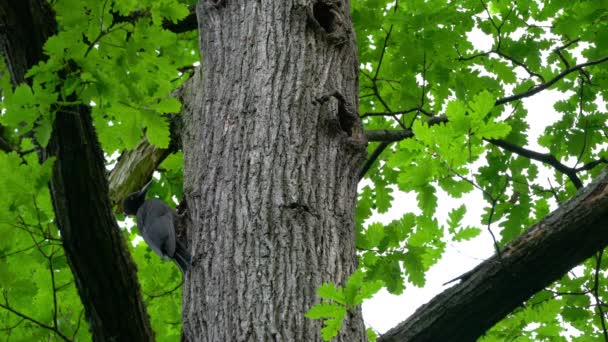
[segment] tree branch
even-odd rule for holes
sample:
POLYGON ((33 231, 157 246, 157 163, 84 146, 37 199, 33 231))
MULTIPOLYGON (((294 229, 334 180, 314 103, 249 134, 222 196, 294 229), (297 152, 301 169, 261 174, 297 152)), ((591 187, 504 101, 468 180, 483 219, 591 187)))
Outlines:
MULTIPOLYGON (((176 151, 181 150, 181 140, 182 128, 181 115, 171 115, 170 122, 170 133, 171 139, 168 149, 159 148, 153 145, 144 137, 141 140, 136 148, 132 150, 124 151, 117 163, 108 176, 109 190, 110 200, 114 208, 118 211, 122 211, 121 205, 123 200, 129 194, 141 188, 167 156, 176 151)), ((200 76, 200 69, 195 69, 193 76, 187 81, 177 90, 171 95, 183 101, 183 95, 189 92, 188 88, 192 86, 195 79, 200 76)))
MULTIPOLYGON (((577 189, 581 188, 583 184, 576 172, 591 169, 602 163, 608 163, 608 160, 603 157, 597 160, 586 164, 578 168, 572 168, 565 165, 558 160, 551 154, 544 154, 521 147, 507 141, 499 139, 484 139, 485 141, 509 151, 517 154, 549 165, 553 167, 558 171, 566 175, 572 182, 577 189)), ((413 131, 408 130, 371 130, 365 131, 365 135, 368 141, 377 141, 387 143, 394 142, 414 137, 413 131)), ((433 125, 439 123, 444 123, 448 121, 447 116, 436 116, 426 121, 428 125, 433 125)))
POLYGON ((359 174, 359 179, 362 179, 369 170, 376 160, 386 148, 391 143, 389 142, 381 142, 367 160, 361 169, 360 173, 359 174))
POLYGON ((567 166, 563 164, 552 155, 550 154, 545 154, 526 149, 504 140, 494 139, 484 139, 485 141, 509 151, 528 158, 550 165, 567 176, 568 176, 578 190, 582 187, 582 183, 580 179, 577 175, 576 169, 567 166))
POLYGON ((18 311, 14 309, 8 304, 8 300, 6 294, 4 294, 5 304, 0 303, 0 307, 6 310, 23 319, 31 322, 40 327, 51 331, 61 338, 62 340, 67 341, 72 341, 68 337, 61 333, 56 327, 50 326, 39 321, 18 311))
POLYGON ((608 169, 605 169, 596 180, 578 192, 576 196, 533 226, 525 233, 508 244, 502 252, 500 259, 495 255, 472 270, 467 279, 438 295, 428 303, 420 308, 408 319, 381 336, 378 341, 473 341, 537 292, 559 279, 573 267, 582 262, 608 245, 608 232, 605 228, 605 223, 608 219, 608 169))
POLYGON ((509 96, 499 99, 495 102, 495 106, 496 106, 526 98, 536 94, 550 87, 558 81, 562 79, 571 73, 577 71, 581 70, 585 67, 594 65, 602 63, 608 61, 608 56, 602 58, 582 63, 566 69, 561 72, 549 81, 539 84, 533 87, 527 91, 509 96))

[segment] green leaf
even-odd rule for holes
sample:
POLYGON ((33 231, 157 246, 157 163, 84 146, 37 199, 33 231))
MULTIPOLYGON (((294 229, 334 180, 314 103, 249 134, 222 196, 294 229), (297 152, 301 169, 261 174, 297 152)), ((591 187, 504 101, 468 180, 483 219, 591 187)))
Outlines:
POLYGON ((375 331, 371 328, 367 328, 366 331, 367 338, 369 342, 374 342, 376 341, 378 337, 375 331))
POLYGON ((345 310, 344 306, 336 304, 330 303, 320 303, 315 305, 306 313, 305 317, 312 319, 317 319, 334 318, 338 317, 343 314, 345 310))
POLYGON ((376 191, 376 208, 379 213, 385 213, 390 209, 393 198, 391 194, 394 191, 390 188, 382 185, 376 184, 375 193, 376 191))
POLYGON ((474 132, 477 136, 481 138, 494 139, 498 139, 506 137, 511 131, 511 127, 507 124, 502 122, 496 123, 488 123, 482 124, 475 129, 474 132))
POLYGON ((437 198, 435 195, 435 187, 428 185, 422 187, 419 191, 417 197, 419 207, 422 209, 423 214, 429 216, 433 214, 437 206, 437 198))
POLYGON ((481 233, 481 229, 473 227, 466 227, 456 231, 456 233, 453 238, 454 241, 458 241, 469 240, 477 236, 481 233))
POLYGON ((376 223, 369 225, 365 232, 365 238, 367 242, 368 249, 375 248, 379 246, 380 242, 384 239, 385 235, 384 225, 380 223, 376 223))
POLYGON ((305 317, 312 319, 325 319, 324 326, 321 330, 322 336, 325 341, 329 341, 338 334, 347 311, 345 307, 340 305, 329 303, 321 303, 314 306, 306 313, 305 317))
POLYGON ((52 131, 52 124, 53 118, 47 117, 41 117, 35 130, 35 136, 36 140, 42 147, 46 147, 50 139, 52 131))
POLYGON ((161 99, 158 103, 151 105, 150 108, 162 114, 163 113, 179 113, 181 109, 181 103, 176 98, 170 97, 169 98, 165 98, 161 99))
POLYGON ((466 208, 464 204, 459 207, 450 211, 448 215, 448 221, 449 229, 450 233, 453 233, 455 230, 460 224, 466 213, 466 208))
POLYGON ((345 304, 345 300, 343 290, 337 287, 331 283, 326 283, 321 285, 317 291, 317 295, 322 298, 335 301, 342 304, 345 304))
POLYGON ((471 115, 476 118, 484 118, 493 109, 495 101, 495 97, 489 92, 484 90, 475 96, 473 101, 469 105, 472 110, 471 115))

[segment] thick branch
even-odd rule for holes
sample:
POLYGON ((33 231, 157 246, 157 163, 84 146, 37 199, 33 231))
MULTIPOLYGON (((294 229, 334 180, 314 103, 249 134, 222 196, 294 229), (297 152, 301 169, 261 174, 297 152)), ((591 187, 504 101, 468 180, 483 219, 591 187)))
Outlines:
POLYGON ((146 138, 143 138, 135 149, 123 152, 116 165, 108 177, 109 185, 109 194, 112 205, 118 212, 122 211, 121 204, 128 194, 140 189, 152 175, 169 153, 168 149, 162 149, 150 144, 146 138))
POLYGON ((568 271, 608 245, 608 232, 605 228, 605 224, 608 220, 608 169, 605 169, 595 181, 580 191, 577 196, 564 204, 515 240, 508 244, 499 257, 495 256, 476 267, 470 273, 460 284, 448 289, 420 308, 408 319, 386 333, 378 340, 383 342, 394 341, 473 341, 540 290, 558 280, 568 271))
MULTIPOLYGON (((109 182, 109 193, 112 206, 119 211, 121 211, 121 203, 128 194, 138 190, 149 180, 153 173, 164 160, 170 154, 181 149, 181 142, 182 126, 181 115, 172 115, 170 119, 171 141, 167 149, 159 148, 153 145, 144 137, 135 149, 123 152, 115 166, 108 176, 109 182)), ((180 88, 173 92, 173 96, 183 101, 183 95, 192 84, 192 78, 183 84, 180 88)), ((195 71, 193 75, 198 75, 199 71, 195 71)))
POLYGON ((81 106, 57 112, 50 144, 48 150, 56 159, 51 180, 51 191, 56 218, 60 229, 66 255, 75 278, 80 297, 85 307, 86 313, 95 341, 104 341, 116 339, 135 341, 148 341, 153 339, 153 334, 140 291, 136 268, 129 254, 113 214, 109 198, 102 151, 96 137, 88 107, 81 106))
MULTIPOLYGON (((370 141, 389 142, 394 142, 413 137, 415 135, 411 129, 406 129, 404 130, 369 130, 365 131, 366 140, 370 141)), ((447 116, 440 115, 442 116, 435 116, 430 118, 425 122, 430 126, 432 126, 440 123, 444 123, 448 122, 447 116)))

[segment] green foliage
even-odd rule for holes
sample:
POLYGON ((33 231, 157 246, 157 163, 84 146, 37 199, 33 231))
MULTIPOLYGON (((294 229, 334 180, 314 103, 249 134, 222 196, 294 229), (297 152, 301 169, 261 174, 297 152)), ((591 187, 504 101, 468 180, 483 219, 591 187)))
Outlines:
MULTIPOLYGON (((606 163, 606 108, 602 101, 608 101, 608 47, 606 34, 608 11, 605 2, 525 1, 474 1, 420 0, 408 1, 356 0, 352 6, 360 63, 360 110, 365 129, 411 130, 414 137, 393 143, 381 155, 367 174, 359 193, 357 213, 357 247, 360 252, 360 267, 366 274, 366 281, 382 280, 391 293, 401 293, 408 284, 422 287, 426 270, 441 257, 446 243, 473 239, 481 233, 480 226, 491 228, 499 238, 498 244, 502 247, 575 193, 575 181, 556 171, 549 181, 539 163, 530 155, 494 142, 550 154, 565 165, 579 167, 599 160, 598 166, 577 174, 582 182, 590 180, 606 163), (538 96, 535 92, 546 87, 563 96, 552 105, 557 113, 538 138, 530 135, 530 123, 549 114, 529 111, 529 105, 522 104, 521 98, 538 96), (400 221, 374 222, 373 214, 398 210, 409 212, 400 221), (471 225, 465 215, 470 206, 485 207, 479 221, 471 225), (487 203, 464 203, 463 195, 478 190, 487 203), (396 190, 414 193, 417 201, 413 203, 398 203, 396 190), (438 198, 447 194, 456 208, 440 208, 438 198), (575 65, 587 61, 598 61, 579 72, 567 72, 575 65), (438 222, 439 212, 448 213, 447 222, 438 222)), ((526 314, 513 314, 521 320, 506 319, 495 332, 486 336, 486 340, 542 340, 563 331, 564 311, 569 323, 588 336, 597 336, 599 316, 583 304, 575 306, 568 300, 544 298, 547 303, 526 314), (584 312, 585 321, 572 319, 573 315, 584 312), (556 311, 556 302, 560 303, 561 312, 556 311)), ((592 281, 594 272, 592 263, 583 265, 586 275, 575 277, 592 281)), ((375 150, 377 144, 371 143, 367 154, 375 150)), ((569 291, 586 291, 581 285, 569 291)))
MULTIPOLYGON (((0 328, 10 340, 34 341, 58 338, 59 333, 73 340, 85 341, 91 339, 81 303, 61 243, 47 186, 53 159, 40 164, 35 151, 49 143, 55 113, 66 106, 78 104, 91 105, 96 129, 106 156, 134 147, 145 134, 150 143, 166 148, 170 142, 168 116, 180 112, 182 104, 170 94, 190 76, 186 71, 198 60, 197 32, 176 34, 161 28, 164 21, 177 22, 188 14, 187 6, 176 0, 150 1, 87 1, 60 0, 52 2, 60 31, 46 42, 44 51, 48 58, 27 72, 27 82, 12 88, 9 74, 1 60, 0 88, 2 92, 0 123, 0 139, 11 145, 12 153, 0 152, 0 188, 4 190, 0 202, 0 286, 3 296, 0 301, 0 328), (21 318, 15 311, 36 321, 21 318)), ((181 328, 181 274, 173 263, 160 262, 144 243, 134 246, 131 252, 138 266, 140 281, 157 341, 178 341, 181 328)), ((171 204, 173 196, 182 197, 182 157, 180 153, 170 156, 162 165, 161 179, 151 191, 171 204)), ((137 235, 124 232, 132 243, 137 235)))
MULTIPOLYGON (((400 295, 408 286, 424 286, 426 273, 442 256, 447 244, 473 239, 487 226, 495 232, 502 247, 576 192, 576 181, 554 170, 548 181, 539 162, 524 153, 496 144, 497 140, 549 154, 567 166, 577 168, 603 161, 578 173, 581 182, 588 182, 606 163, 606 102, 608 98, 608 8, 605 1, 542 1, 353 0, 351 6, 360 58, 360 109, 365 129, 410 130, 414 137, 390 144, 367 173, 358 194, 356 244, 360 254, 360 268, 341 286, 326 283, 317 292, 324 301, 311 308, 306 317, 325 320, 322 335, 327 341, 338 334, 343 320, 364 300, 383 288, 400 295), (545 104, 558 113, 538 137, 532 134, 530 123, 548 114, 530 111, 520 98, 539 96, 548 90, 560 95, 558 102, 545 104), (472 206, 484 207, 478 222, 469 225, 467 211, 472 206), (482 193, 485 203, 466 203, 463 196, 475 191, 482 193), (375 214, 389 214, 397 209, 401 218, 378 223, 375 214), (397 202, 399 192, 412 193, 417 201, 405 204, 397 202), (444 195, 456 202, 455 208, 441 208, 444 195), (574 71, 573 66, 588 61, 596 63, 574 71)), ((33 150, 48 145, 55 113, 70 104, 90 105, 96 130, 106 156, 135 147, 144 135, 155 146, 167 147, 170 141, 168 117, 180 112, 182 106, 171 94, 190 76, 187 71, 198 59, 197 32, 178 34, 163 29, 162 22, 179 22, 193 1, 157 0, 92 1, 52 0, 60 31, 46 42, 44 50, 49 59, 27 71, 27 83, 11 87, 8 71, 0 74, 0 136, 13 150, 0 152, 0 235, 0 286, 4 295, 0 303, 77 340, 90 340, 83 311, 62 249, 47 188, 52 159, 40 164, 33 150)), ((567 324, 582 333, 571 341, 601 340, 603 327, 599 309, 606 302, 605 257, 600 254, 601 264, 592 259, 531 299, 487 333, 483 341, 524 341, 561 340, 567 324)), ((174 265, 162 262, 142 243, 131 246, 157 340, 177 340, 180 329, 180 273, 174 265)), ((182 153, 170 155, 159 167, 160 176, 149 192, 169 203, 182 196, 182 153)), ((0 326, 14 340, 39 340, 56 338, 53 332, 0 307, 0 326)), ((124 231, 132 243, 138 235, 124 231)), ((373 340, 376 332, 368 328, 368 339, 373 340)), ((367 150, 371 153, 379 144, 372 142, 367 150)))
MULTIPOLYGON (((374 294, 378 292, 383 285, 382 281, 377 280, 373 281, 365 281, 365 275, 360 269, 350 276, 343 288, 330 283, 323 284, 317 291, 317 295, 328 301, 314 305, 306 314, 306 317, 312 319, 322 319, 325 323, 321 330, 322 336, 325 341, 329 341, 338 334, 344 319, 351 310, 353 310, 365 300, 371 298, 374 294)), ((368 336, 375 336, 375 333, 371 330, 367 331, 368 336)))

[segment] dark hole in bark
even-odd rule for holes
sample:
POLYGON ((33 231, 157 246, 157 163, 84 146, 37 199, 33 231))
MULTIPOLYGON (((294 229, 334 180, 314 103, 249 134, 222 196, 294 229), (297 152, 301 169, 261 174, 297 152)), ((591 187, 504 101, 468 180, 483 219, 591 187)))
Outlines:
POLYGON ((313 14, 315 19, 325 31, 325 32, 330 33, 333 31, 334 15, 331 9, 331 6, 321 2, 316 2, 313 7, 313 14))
POLYGON ((352 133, 352 129, 355 121, 353 118, 351 113, 349 113, 348 109, 347 111, 343 103, 338 104, 338 119, 340 126, 340 128, 344 131, 350 136, 352 133))
POLYGON ((211 5, 215 7, 219 7, 225 5, 225 0, 208 0, 208 1, 211 5))

